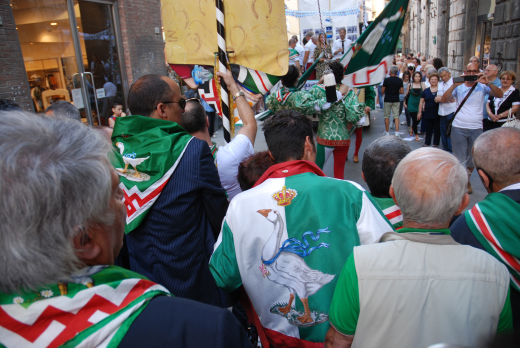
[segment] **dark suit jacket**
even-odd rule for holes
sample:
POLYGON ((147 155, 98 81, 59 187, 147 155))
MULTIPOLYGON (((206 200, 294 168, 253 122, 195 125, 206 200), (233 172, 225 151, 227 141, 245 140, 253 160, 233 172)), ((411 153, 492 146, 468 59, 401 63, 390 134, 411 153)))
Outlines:
POLYGON ((233 348, 252 347, 247 338, 246 332, 229 310, 208 305, 184 299, 161 296, 151 300, 141 314, 136 318, 123 338, 118 348, 168 347, 183 348, 196 348, 200 347, 209 348, 233 348))
POLYGON ((221 307, 229 306, 228 297, 218 289, 209 269, 209 261, 227 209, 228 203, 207 143, 193 137, 176 169, 140 226, 126 236, 130 269, 147 277, 151 280, 166 287, 173 295, 221 307))
MULTIPOLYGON (((450 228, 452 236, 458 243, 472 246, 486 251, 482 244, 478 240, 468 226, 464 215, 461 215, 453 224, 450 228)), ((511 287, 510 296, 513 318, 513 324, 515 328, 520 328, 520 293, 511 287)), ((520 190, 509 190, 500 192, 501 193, 520 204, 520 190)), ((518 219, 519 218, 515 216, 510 218, 518 219)))

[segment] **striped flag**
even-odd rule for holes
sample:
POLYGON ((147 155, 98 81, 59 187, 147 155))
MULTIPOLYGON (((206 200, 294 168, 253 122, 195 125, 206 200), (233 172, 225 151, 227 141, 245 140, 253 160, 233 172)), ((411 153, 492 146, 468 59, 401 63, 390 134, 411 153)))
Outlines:
POLYGON ((508 269, 510 273, 511 285, 518 291, 520 291, 520 232, 518 229, 517 217, 520 213, 520 205, 502 193, 492 193, 487 196, 485 200, 477 204, 470 210, 465 212, 465 218, 468 226, 478 240, 486 250, 505 265, 508 269))
POLYGON ((231 65, 231 70, 233 74, 237 80, 241 84, 248 90, 254 94, 260 94, 265 95, 282 77, 267 74, 256 70, 239 65, 231 65))
POLYGON ((400 33, 404 22, 409 0, 392 0, 381 13, 362 34, 355 43, 345 54, 340 61, 345 67, 345 77, 342 81, 343 84, 352 87, 357 87, 370 86, 378 84, 384 79, 393 61, 393 57, 395 53, 400 33))

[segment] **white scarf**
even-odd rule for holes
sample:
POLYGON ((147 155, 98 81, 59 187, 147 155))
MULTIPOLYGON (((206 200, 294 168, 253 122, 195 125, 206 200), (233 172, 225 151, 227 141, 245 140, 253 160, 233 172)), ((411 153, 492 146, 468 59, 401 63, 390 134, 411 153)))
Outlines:
POLYGON ((502 98, 498 98, 496 96, 494 100, 495 110, 495 114, 498 114, 498 111, 501 105, 513 92, 516 88, 512 85, 511 85, 508 90, 504 93, 502 98))

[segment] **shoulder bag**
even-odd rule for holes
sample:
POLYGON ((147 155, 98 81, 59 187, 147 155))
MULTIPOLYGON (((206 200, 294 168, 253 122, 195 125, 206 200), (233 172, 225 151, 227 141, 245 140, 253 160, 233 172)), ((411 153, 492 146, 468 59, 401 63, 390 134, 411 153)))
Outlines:
POLYGON ((452 129, 452 124, 457 114, 465 103, 478 84, 478 82, 474 84, 465 97, 455 112, 453 117, 448 122, 446 133, 447 136, 450 137, 452 129))

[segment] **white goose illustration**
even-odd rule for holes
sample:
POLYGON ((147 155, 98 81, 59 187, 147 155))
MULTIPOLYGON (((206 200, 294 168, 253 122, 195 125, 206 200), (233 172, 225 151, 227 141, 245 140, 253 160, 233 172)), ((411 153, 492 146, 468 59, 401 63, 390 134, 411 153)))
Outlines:
POLYGON ((262 259, 266 269, 268 270, 267 278, 276 283, 285 286, 290 292, 289 304, 285 307, 278 307, 279 311, 285 314, 289 313, 293 301, 295 292, 301 300, 305 311, 303 316, 296 318, 302 323, 313 323, 308 303, 308 297, 313 295, 326 284, 332 281, 335 275, 325 274, 317 270, 311 269, 306 263, 303 258, 293 253, 279 250, 282 245, 282 237, 284 229, 284 222, 279 212, 275 210, 267 209, 256 211, 274 224, 274 230, 262 250, 262 259))
POLYGON ((124 144, 121 142, 117 142, 116 145, 120 150, 120 154, 123 156, 123 160, 125 164, 125 168, 123 169, 118 168, 119 172, 126 173, 128 170, 128 166, 130 165, 135 169, 135 173, 132 175, 135 177, 140 178, 141 174, 138 172, 136 167, 150 157, 148 156, 145 158, 132 158, 132 157, 128 155, 124 155, 124 144))

